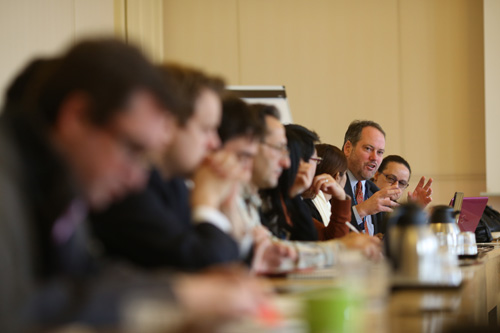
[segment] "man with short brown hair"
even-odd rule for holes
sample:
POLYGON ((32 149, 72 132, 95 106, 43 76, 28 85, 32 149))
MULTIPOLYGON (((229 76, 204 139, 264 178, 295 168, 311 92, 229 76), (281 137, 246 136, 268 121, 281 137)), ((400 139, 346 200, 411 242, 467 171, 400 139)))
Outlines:
POLYGON ((346 132, 344 140, 343 150, 348 162, 347 179, 345 187, 345 192, 353 199, 351 204, 352 208, 351 223, 359 230, 367 234, 372 235, 381 234, 385 233, 385 227, 383 224, 383 213, 393 211, 391 209, 399 204, 391 200, 391 196, 397 195, 401 191, 397 186, 392 186, 381 190, 370 180, 374 175, 378 168, 382 160, 385 149, 385 134, 380 125, 372 121, 358 121, 351 122, 346 132))

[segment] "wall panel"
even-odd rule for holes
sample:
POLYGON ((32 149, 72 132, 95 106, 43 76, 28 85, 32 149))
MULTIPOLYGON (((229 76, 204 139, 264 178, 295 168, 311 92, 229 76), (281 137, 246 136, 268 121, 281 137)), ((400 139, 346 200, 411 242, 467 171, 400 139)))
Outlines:
POLYGON ((238 21, 237 0, 164 0, 164 10, 165 60, 180 62, 202 68, 210 72, 219 74, 225 77, 230 84, 240 84, 240 79, 238 37, 238 21))
POLYGON ((483 49, 482 32, 482 2, 465 0, 456 1, 434 0, 423 1, 400 1, 401 51, 401 79, 403 127, 403 152, 416 172, 435 177, 435 197, 439 203, 445 203, 451 192, 459 190, 469 195, 478 195, 484 187, 485 178, 484 119, 483 49))
POLYGON ((0 2, 0 40, 2 44, 2 61, 0 65, 0 103, 2 102, 4 88, 17 72, 33 57, 51 55, 67 47, 79 37, 98 34, 113 34, 113 0, 39 0, 35 1, 27 0, 9 0, 0 2))
POLYGON ((166 53, 170 59, 184 61, 224 75, 234 84, 284 84, 287 88, 294 121, 316 130, 325 142, 341 145, 345 130, 350 121, 357 118, 373 119, 381 123, 387 133, 387 153, 405 155, 414 169, 413 186, 421 175, 435 177, 435 203, 447 203, 456 189, 476 196, 485 189, 483 23, 482 0, 383 0, 379 1, 361 0, 231 0, 181 1, 165 0, 166 53))
POLYGON ((165 40, 163 26, 163 0, 125 0, 125 13, 126 37, 127 41, 140 47, 144 53, 148 55, 151 60, 155 62, 164 62, 164 42, 165 40))
POLYGON ((307 1, 299 0, 263 1, 241 0, 239 13, 241 29, 240 39, 241 51, 242 84, 284 84, 287 88, 294 121, 316 130, 324 141, 340 146, 347 126, 354 119, 373 119, 379 121, 393 139, 388 142, 388 149, 399 150, 399 141, 394 139, 400 137, 398 108, 399 102, 397 12, 397 2, 392 0, 372 2, 364 1, 337 1, 321 0, 307 1))
POLYGON ((500 138, 500 132, 498 128, 500 121, 500 20, 500 1, 496 0, 484 0, 484 29, 485 51, 485 108, 486 153, 487 191, 496 193, 498 202, 500 199, 500 172, 498 172, 500 163, 500 150, 499 146, 500 138))

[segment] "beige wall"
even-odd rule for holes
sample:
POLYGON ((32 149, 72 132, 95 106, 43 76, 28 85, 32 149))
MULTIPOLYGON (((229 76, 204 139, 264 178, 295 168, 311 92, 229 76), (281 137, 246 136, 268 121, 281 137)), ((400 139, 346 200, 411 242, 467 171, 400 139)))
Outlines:
POLYGON ((3 99, 3 92, 5 87, 15 74, 33 57, 51 55, 62 50, 77 39, 87 35, 108 34, 114 34, 114 13, 113 0, 1 0, 0 5, 0 38, 2 49, 0 67, 0 104, 3 99))
POLYGON ((500 149, 498 145, 500 141, 500 132, 497 127, 500 123, 500 29, 500 1, 496 0, 484 0, 484 29, 485 51, 485 110, 486 144, 486 153, 487 192, 494 192, 500 202, 500 174, 498 171, 500 163, 500 149))
POLYGON ((483 32, 483 1, 470 0, 255 0, 164 0, 165 59, 199 66, 210 72, 224 75, 231 84, 258 85, 286 85, 294 121, 317 131, 323 141, 340 146, 348 123, 354 119, 372 119, 378 121, 387 132, 387 154, 400 154, 408 159, 413 169, 413 185, 421 175, 434 177, 435 204, 447 204, 456 190, 464 191, 467 196, 476 196, 486 188, 485 182, 483 32))
POLYGON ((462 190, 470 197, 486 190, 485 177, 485 157, 483 29, 483 2, 475 0, 155 0, 18 0, 0 2, 0 38, 3 48, 0 76, 1 88, 29 57, 39 54, 52 53, 84 34, 114 33, 139 43, 155 61, 174 60, 201 67, 210 72, 224 75, 231 84, 266 85, 286 85, 294 120, 317 131, 325 142, 341 145, 344 131, 351 120, 359 118, 373 119, 379 122, 387 132, 387 153, 401 154, 408 159, 414 169, 413 184, 422 175, 435 177, 435 203, 447 203, 455 190, 462 190))

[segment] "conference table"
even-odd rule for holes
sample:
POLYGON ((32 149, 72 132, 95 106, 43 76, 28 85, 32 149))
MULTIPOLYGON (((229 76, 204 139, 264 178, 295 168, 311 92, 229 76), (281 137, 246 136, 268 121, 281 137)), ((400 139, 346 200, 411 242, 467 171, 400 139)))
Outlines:
MULTIPOLYGON (((361 311, 357 312, 358 317, 353 321, 358 324, 344 330, 346 331, 383 333, 388 332, 462 332, 465 328, 470 327, 472 331, 480 331, 488 327, 494 331, 500 331, 499 319, 500 315, 500 243, 493 243, 479 247, 480 254, 477 259, 460 261, 460 268, 463 280, 459 287, 442 288, 416 287, 400 287, 396 289, 387 284, 386 292, 379 292, 386 287, 380 283, 371 286, 371 290, 377 290, 374 297, 370 296, 361 311)), ((335 289, 335 277, 329 277, 326 269, 322 278, 321 271, 313 273, 310 278, 306 276, 292 276, 270 279, 279 294, 279 305, 286 318, 301 317, 304 327, 290 325, 289 329, 283 329, 284 332, 300 332, 307 328, 308 316, 304 311, 309 306, 311 294, 317 291, 324 293, 330 288, 335 289)))

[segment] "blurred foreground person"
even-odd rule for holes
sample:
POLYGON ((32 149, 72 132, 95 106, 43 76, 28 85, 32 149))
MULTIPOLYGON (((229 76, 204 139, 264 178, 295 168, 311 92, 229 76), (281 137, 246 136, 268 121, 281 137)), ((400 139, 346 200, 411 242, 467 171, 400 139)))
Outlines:
MULTIPOLYGON (((397 185, 402 191, 390 198, 394 201, 398 201, 401 197, 405 189, 408 188, 411 175, 411 169, 409 164, 405 159, 398 155, 390 155, 384 158, 373 178, 373 182, 381 189, 395 185, 397 185)), ((426 207, 432 200, 432 190, 431 186, 434 179, 430 178, 426 184, 425 182, 425 178, 423 175, 413 192, 409 191, 407 200, 418 203, 423 207, 426 207)))
POLYGON ((237 240, 244 237, 245 229, 229 217, 236 204, 235 198, 242 182, 249 182, 253 155, 264 129, 264 122, 239 98, 226 98, 221 111, 221 93, 224 86, 222 79, 209 76, 197 70, 174 65, 161 66, 161 71, 174 80, 181 102, 176 111, 177 125, 173 139, 155 160, 158 169, 152 170, 147 188, 116 203, 107 210, 92 216, 95 233, 110 256, 125 259, 137 265, 152 269, 168 267, 191 271, 195 271, 217 264, 226 264, 232 262, 250 261, 253 253, 253 242, 239 248, 237 240), (193 184, 188 190, 187 181, 193 184))
POLYGON ((171 139, 172 118, 168 111, 175 103, 165 81, 137 49, 113 40, 80 42, 60 58, 41 63, 29 68, 16 79, 9 89, 0 122, 0 254, 0 331, 7 332, 48 329, 65 323, 80 322, 92 325, 113 326, 119 323, 122 305, 133 295, 153 296, 163 300, 177 300, 180 306, 201 316, 208 314, 218 318, 254 312, 263 299, 264 291, 259 287, 251 287, 254 280, 239 273, 237 279, 228 275, 194 276, 146 275, 125 266, 98 261, 90 250, 83 223, 88 208, 103 209, 112 201, 142 187, 146 180, 145 159, 147 154, 163 148, 171 139), (198 308, 193 297, 202 302, 227 301, 228 308, 198 308), (205 283, 214 280, 228 289, 222 294, 205 283), (242 291, 248 287, 253 291, 252 295, 242 291))
POLYGON ((231 188, 238 182, 241 169, 235 155, 224 151, 215 152, 221 145, 217 131, 221 120, 222 110, 221 97, 224 87, 223 79, 209 76, 200 71, 177 65, 166 65, 159 68, 162 74, 173 79, 180 104, 174 111, 176 115, 175 134, 169 144, 155 157, 156 167, 151 171, 146 189, 130 196, 110 207, 105 211, 93 215, 92 220, 95 233, 103 245, 108 255, 125 259, 137 265, 147 268, 173 267, 184 270, 195 271, 212 265, 239 261, 240 257, 237 243, 228 233, 231 224, 221 210, 223 203, 231 196, 231 188), (187 185, 189 182, 193 185, 190 190, 187 185))

